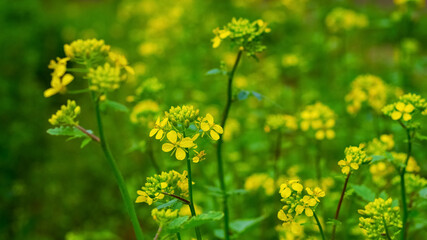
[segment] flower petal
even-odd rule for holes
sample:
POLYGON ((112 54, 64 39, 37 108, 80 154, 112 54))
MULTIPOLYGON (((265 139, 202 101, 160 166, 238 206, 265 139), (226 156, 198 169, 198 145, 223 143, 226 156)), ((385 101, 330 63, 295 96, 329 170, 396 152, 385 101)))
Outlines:
POLYGON ((174 145, 170 143, 164 143, 162 146, 162 150, 165 152, 169 152, 176 147, 174 146, 176 145, 174 145))
POLYGON ((182 160, 184 159, 186 155, 185 151, 181 148, 177 148, 175 155, 177 159, 178 160, 182 160))
POLYGON ((210 131, 210 137, 211 135, 212 139, 216 141, 217 140, 220 138, 218 134, 218 133, 213 130, 210 131))
POLYGON ((177 133, 174 131, 170 131, 169 133, 168 131, 167 138, 171 143, 176 143, 177 141, 177 133))

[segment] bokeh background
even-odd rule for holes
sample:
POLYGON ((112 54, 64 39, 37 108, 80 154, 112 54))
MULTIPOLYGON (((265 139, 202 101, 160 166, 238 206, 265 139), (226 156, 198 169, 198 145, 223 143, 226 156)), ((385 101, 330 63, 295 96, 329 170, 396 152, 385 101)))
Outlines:
MULTIPOLYGON (((137 74, 109 98, 127 105, 129 112, 110 111, 105 119, 107 136, 126 180, 132 197, 136 199, 136 190, 142 186, 146 178, 160 170, 184 170, 185 166, 161 151, 159 143, 148 138, 149 124, 159 114, 175 105, 192 104, 219 120, 226 97, 226 78, 221 75, 205 75, 209 70, 220 66, 222 60, 230 68, 238 51, 224 43, 217 49, 212 48, 213 29, 224 25, 234 17, 243 17, 251 20, 262 19, 270 24, 271 32, 264 40, 267 50, 258 56, 258 60, 244 56, 237 72, 234 86, 240 99, 233 105, 225 140, 227 182, 231 189, 243 189, 247 177, 255 173, 273 174, 277 134, 264 130, 268 114, 297 114, 305 105, 320 101, 329 106, 337 114, 336 139, 324 141, 321 152, 323 175, 331 179, 330 200, 322 206, 323 219, 332 218, 342 183, 337 162, 343 158, 344 147, 369 141, 380 133, 394 133, 397 151, 405 152, 404 132, 399 125, 364 108, 355 117, 346 111, 345 95, 352 89, 350 83, 359 75, 369 73, 379 76, 388 84, 427 97, 427 57, 426 53, 427 31, 426 8, 414 6, 406 10, 390 1, 322 0, 235 0, 229 1, 163 0, 85 1, 43 0, 2 0, 0 7, 0 239, 74 240, 81 239, 133 239, 133 230, 124 209, 112 174, 98 146, 93 143, 82 149, 78 141, 47 135, 46 130, 50 127, 47 119, 69 98, 75 99, 82 108, 80 123, 88 129, 95 129, 94 110, 88 95, 57 95, 48 99, 43 97, 43 92, 50 84, 50 70, 46 67, 51 59, 64 56, 63 45, 77 39, 99 38, 105 40, 112 48, 125 54, 137 74), (362 28, 334 31, 324 22, 329 12, 339 7, 350 9, 366 17, 368 24, 362 28), (245 97, 241 95, 253 91, 258 94, 245 97)), ((231 198, 232 219, 266 217, 263 221, 242 235, 240 239, 279 239, 279 233, 274 230, 280 222, 275 215, 281 206, 277 194, 269 195, 261 190, 257 192, 245 192, 231 198)), ((297 131, 286 134, 281 143, 281 153, 278 172, 285 176, 297 175, 304 180, 315 179, 311 163, 317 149, 312 139, 297 131)), ((194 166, 195 201, 203 210, 221 210, 220 202, 214 194, 206 194, 206 187, 217 185, 215 152, 213 147, 208 149, 208 160, 194 166)), ((357 209, 365 204, 355 195, 351 195, 341 217, 349 220, 344 222, 342 237, 363 238, 357 230, 357 209)), ((147 238, 153 237, 157 229, 147 205, 139 203, 136 207, 147 238)), ((422 239, 427 227, 426 212, 420 211, 410 239, 422 239)), ((426 145, 421 143, 414 146, 414 156, 420 167, 422 176, 426 176, 426 145)), ((355 183, 368 185, 377 192, 367 169, 354 178, 355 183)), ((202 227, 206 239, 215 239, 214 230, 220 228, 220 221, 202 227)), ((303 239, 318 237, 314 224, 303 239)), ((78 89, 83 83, 74 81, 71 88, 78 89)), ((399 197, 397 188, 388 195, 399 197)))

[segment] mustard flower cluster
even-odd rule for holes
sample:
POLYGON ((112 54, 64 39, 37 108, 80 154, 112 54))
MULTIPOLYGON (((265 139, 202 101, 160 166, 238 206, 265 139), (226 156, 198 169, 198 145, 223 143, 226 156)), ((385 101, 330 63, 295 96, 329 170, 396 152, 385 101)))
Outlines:
POLYGON ((129 66, 127 60, 123 55, 110 51, 110 46, 105 44, 103 40, 92 39, 84 40, 79 39, 69 44, 65 44, 64 49, 66 57, 51 61, 48 67, 53 70, 51 83, 51 87, 44 92, 44 97, 49 97, 58 93, 64 94, 67 90, 67 86, 74 80, 74 76, 67 72, 67 63, 69 62, 78 64, 76 68, 70 69, 70 71, 83 72, 87 74, 82 78, 89 80, 89 89, 100 93, 99 97, 109 91, 112 91, 118 88, 122 82, 126 80, 129 76, 134 74, 134 70, 129 66))
POLYGON ((252 175, 247 178, 244 185, 244 189, 248 191, 258 191, 259 189, 263 189, 266 195, 269 196, 273 195, 275 190, 275 186, 274 179, 269 176, 268 174, 262 173, 258 173, 252 175))
POLYGON ((48 89, 44 91, 44 95, 45 97, 49 97, 58 93, 64 94, 67 91, 66 86, 71 83, 74 79, 74 77, 70 74, 66 73, 66 67, 67 63, 69 60, 69 58, 57 58, 57 61, 53 60, 51 60, 49 65, 48 66, 49 69, 53 69, 51 84, 51 88, 48 89))
POLYGON ((266 124, 264 129, 266 132, 270 132, 272 130, 296 130, 298 127, 297 121, 296 117, 290 115, 282 114, 271 114, 273 115, 268 115, 266 119, 266 124))
POLYGON ((223 128, 219 125, 215 123, 212 115, 208 113, 204 118, 199 115, 199 110, 194 108, 193 106, 185 106, 172 107, 166 112, 162 118, 158 117, 149 135, 151 137, 155 136, 155 138, 162 141, 166 135, 167 142, 162 145, 162 150, 165 152, 170 152, 175 155, 177 160, 184 160, 188 153, 190 156, 190 148, 193 152, 192 162, 197 163, 205 159, 206 154, 204 150, 200 151, 196 151, 198 146, 194 142, 199 139, 199 136, 203 137, 207 136, 211 139, 216 141, 220 138, 220 134, 223 134, 223 128))
POLYGON ((184 171, 182 174, 173 170, 168 172, 162 172, 161 174, 157 174, 152 177, 147 177, 146 182, 142 189, 137 191, 138 196, 135 203, 140 203, 144 202, 150 205, 154 202, 164 199, 166 194, 172 194, 181 197, 188 197, 188 186, 187 171, 184 171))
POLYGON ((78 125, 78 121, 76 121, 77 116, 80 114, 81 110, 80 106, 78 106, 74 100, 67 100, 67 105, 62 105, 60 110, 59 110, 48 120, 51 125, 56 126, 70 126, 78 125))
POLYGON ((389 87, 384 83, 382 79, 378 77, 373 75, 368 74, 358 76, 351 84, 351 90, 345 97, 345 101, 348 103, 347 110, 350 114, 355 114, 360 111, 363 103, 366 102, 375 112, 380 113, 382 108, 384 107, 387 101, 387 98, 389 87))
POLYGON ((174 210, 169 208, 164 208, 160 209, 154 208, 151 213, 152 216, 155 221, 161 226, 168 224, 168 223, 177 218, 179 214, 179 210, 177 209, 174 210))
POLYGON ((327 27, 330 31, 335 33, 340 32, 348 31, 358 29, 362 29, 368 26, 369 22, 367 17, 363 14, 358 13, 352 10, 347 9, 338 7, 332 10, 326 17, 325 22, 327 27))
POLYGON ((246 51, 249 56, 252 56, 259 52, 261 52, 266 48, 261 42, 262 37, 267 33, 271 31, 267 26, 267 23, 261 20, 258 20, 251 22, 247 19, 239 18, 240 19, 233 18, 232 21, 222 28, 217 28, 212 31, 216 35, 212 40, 213 44, 213 48, 219 47, 222 41, 228 38, 234 45, 239 47, 240 50, 246 51))
POLYGON ((306 131, 310 130, 310 129, 314 131, 314 136, 317 140, 330 139, 335 138, 335 131, 332 129, 335 125, 335 120, 336 116, 334 112, 327 106, 319 102, 315 103, 316 104, 306 106, 300 115, 300 124, 301 130, 306 131))
POLYGON ((346 148, 344 152, 345 153, 345 157, 344 159, 339 161, 338 164, 341 168, 341 172, 346 175, 350 174, 353 170, 358 170, 360 165, 367 162, 371 160, 371 159, 372 158, 368 157, 363 145, 358 146, 351 146, 346 148))
POLYGON ((366 236, 370 239, 387 239, 387 234, 391 239, 395 239, 399 229, 402 228, 402 224, 399 212, 399 206, 392 207, 392 198, 385 200, 381 198, 377 198, 372 202, 368 203, 363 209, 359 209, 357 212, 363 216, 359 218, 359 227, 363 229, 366 236))
POLYGON ((382 110, 385 115, 390 117, 394 120, 398 121, 406 127, 411 129, 418 128, 420 124, 416 119, 417 116, 422 115, 427 115, 427 103, 425 99, 420 96, 415 94, 410 93, 404 95, 400 97, 398 101, 392 104, 385 106, 382 110))
POLYGON ((104 40, 91 39, 85 40, 81 39, 74 41, 70 44, 65 44, 64 49, 65 55, 71 60, 81 64, 87 64, 87 62, 93 62, 101 60, 107 57, 109 53, 111 47, 105 44, 104 40))
POLYGON ((299 225, 295 222, 295 218, 299 215, 302 215, 303 213, 308 217, 312 217, 316 208, 319 203, 321 198, 325 196, 325 192, 318 187, 314 188, 305 188, 305 194, 304 191, 304 186, 297 180, 289 180, 280 186, 279 192, 282 198, 281 201, 285 204, 282 208, 278 213, 278 218, 283 221, 284 221, 283 226, 288 227, 295 233, 299 225))

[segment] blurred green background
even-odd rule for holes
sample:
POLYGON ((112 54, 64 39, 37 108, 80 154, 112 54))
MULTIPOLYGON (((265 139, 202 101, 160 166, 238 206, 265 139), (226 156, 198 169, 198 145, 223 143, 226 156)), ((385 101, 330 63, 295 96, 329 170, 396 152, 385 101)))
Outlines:
MULTIPOLYGON (((390 1, 356 1, 252 0, 210 1, 182 0, 68 1, 2 0, 0 4, 0 171, 0 239, 35 239, 39 240, 62 239, 133 239, 133 230, 124 209, 112 174, 98 146, 93 143, 81 150, 79 141, 65 142, 64 138, 50 136, 45 132, 49 127, 48 118, 69 98, 75 99, 82 108, 80 124, 89 129, 95 129, 94 111, 88 95, 59 95, 46 99, 42 92, 49 87, 51 71, 46 67, 51 59, 64 56, 63 45, 77 39, 98 38, 125 54, 136 72, 135 78, 110 97, 128 106, 130 113, 110 111, 105 119, 107 136, 126 180, 132 197, 136 199, 136 191, 144 184, 145 178, 157 172, 153 160, 160 170, 184 170, 185 166, 161 151, 159 142, 151 142, 148 136, 148 124, 159 113, 177 105, 193 104, 204 113, 211 112, 217 120, 225 103, 226 78, 220 75, 205 75, 209 70, 220 66, 222 60, 230 68, 238 51, 224 44, 218 49, 212 49, 213 28, 225 25, 233 17, 243 17, 251 20, 262 19, 270 24, 271 32, 264 40, 267 50, 258 56, 259 61, 245 56, 237 72, 235 83, 236 91, 254 91, 262 96, 261 100, 253 96, 234 103, 229 124, 233 126, 225 148, 227 159, 227 182, 231 189, 242 189, 247 176, 260 172, 272 173, 272 161, 276 136, 264 131, 266 115, 278 113, 295 114, 308 104, 320 101, 332 108, 337 114, 336 138, 323 145, 322 152, 324 175, 333 177, 339 175, 338 160, 342 159, 344 147, 376 138, 377 133, 395 133, 396 148, 405 152, 404 131, 386 117, 380 117, 379 129, 373 128, 374 114, 365 108, 355 118, 347 113, 344 98, 350 89, 350 83, 360 74, 370 73, 381 77, 386 83, 427 97, 427 58, 425 46, 427 39, 426 8, 403 10, 390 1), (330 31, 325 24, 326 15, 336 7, 344 7, 365 15, 370 22, 366 28, 336 33, 330 31), (157 113, 149 113, 137 122, 132 122, 129 116, 138 102, 150 100, 159 105, 157 113), (287 55, 298 56, 298 63, 289 65, 285 60, 287 55), (409 38, 411 46, 404 45, 409 38)), ((249 218, 264 215, 268 218, 241 239, 279 239, 273 228, 280 223, 276 216, 280 203, 276 197, 266 196, 261 197, 248 193, 231 198, 232 219, 249 218)), ((301 165, 300 176, 305 179, 314 178, 314 173, 302 166, 311 164, 310 155, 315 151, 312 142, 301 134, 288 134, 282 143, 284 153, 279 164, 284 175, 291 166, 301 165)), ((219 200, 204 193, 204 187, 217 185, 215 153, 213 147, 207 150, 211 157, 194 167, 195 201, 205 210, 220 210, 219 200)), ((149 207, 140 203, 136 207, 147 238, 153 237, 157 228, 151 217, 149 207)), ((421 175, 427 176, 425 144, 414 145, 414 156, 421 168, 421 175)), ((363 205, 356 202, 341 215, 343 219, 352 218, 345 227, 357 227, 358 214, 353 210, 363 205)), ((221 227, 219 222, 202 227, 207 239, 214 239, 213 230, 221 227)), ((413 239, 421 239, 426 227, 425 218, 414 230, 413 239)), ((332 217, 335 206, 334 201, 324 207, 325 218, 332 217)), ((339 182, 333 190, 339 193, 342 179, 336 178, 339 182)), ((344 237, 363 237, 349 231, 344 237)), ((364 183, 364 174, 354 182, 364 183)), ((78 89, 79 83, 76 79, 72 88, 78 89)), ((307 235, 313 238, 318 235, 314 232, 307 235)))

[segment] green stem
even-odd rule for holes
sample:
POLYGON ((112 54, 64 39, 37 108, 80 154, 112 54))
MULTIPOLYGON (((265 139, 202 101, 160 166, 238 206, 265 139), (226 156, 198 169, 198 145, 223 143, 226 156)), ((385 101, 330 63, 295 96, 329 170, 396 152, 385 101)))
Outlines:
MULTIPOLYGON (((190 199, 189 206, 192 216, 193 217, 197 216, 196 215, 193 199, 192 184, 192 179, 191 164, 191 160, 188 154, 187 157, 187 164, 188 178, 189 196, 190 199)), ((196 236, 198 240, 200 240, 202 239, 199 227, 195 227, 196 236)))
POLYGON ((404 126, 405 129, 407 134, 407 139, 408 143, 407 148, 407 154, 405 162, 405 164, 402 169, 400 173, 400 178, 402 205, 403 212, 402 217, 402 225, 401 238, 402 240, 406 239, 407 233, 407 227, 408 209, 406 200, 406 196, 405 179, 406 167, 409 161, 411 154, 412 146, 410 129, 404 126))
MULTIPOLYGON (((334 220, 338 220, 340 209, 341 208, 345 193, 351 173, 349 172, 346 178, 342 191, 341 195, 337 208, 334 220)), ((335 239, 336 225, 335 223, 333 226, 331 237, 331 240, 333 240, 335 239)))
POLYGON ((322 226, 315 212, 313 212, 313 215, 317 223, 320 233, 322 237, 322 240, 325 240, 325 237, 322 226))
POLYGON ((125 182, 122 175, 110 150, 105 138, 103 127, 98 99, 94 99, 95 101, 95 106, 97 122, 99 131, 101 147, 108 162, 113 172, 120 190, 126 209, 128 213, 134 229, 136 238, 138 240, 143 240, 143 235, 139 221, 136 214, 133 202, 130 198, 125 182))
POLYGON ((384 216, 382 218, 386 234, 387 239, 390 240, 391 240, 391 239, 387 226, 384 216))
MULTIPOLYGON (((228 198, 225 182, 224 173, 222 154, 223 135, 221 133, 219 140, 218 139, 217 152, 218 176, 219 177, 220 185, 222 192, 222 201, 224 216, 224 236, 226 240, 230 240, 229 233, 229 212, 227 200, 228 198)), ((232 102, 232 84, 235 72, 240 61, 243 52, 240 50, 237 55, 232 71, 229 73, 227 89, 227 100, 225 108, 223 113, 223 117, 221 123, 221 127, 225 130, 225 126, 228 116, 232 102)))
POLYGON ((176 235, 178 240, 181 240, 181 237, 179 232, 177 232, 176 235))

